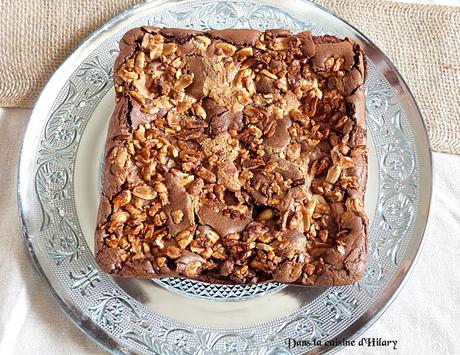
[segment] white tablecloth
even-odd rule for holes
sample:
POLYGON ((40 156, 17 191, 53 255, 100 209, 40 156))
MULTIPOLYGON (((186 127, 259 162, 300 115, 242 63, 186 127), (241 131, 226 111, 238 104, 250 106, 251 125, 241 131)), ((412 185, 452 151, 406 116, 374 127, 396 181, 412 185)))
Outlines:
MULTIPOLYGON (((460 354, 460 282, 459 278, 460 262, 460 156, 438 153, 434 153, 434 186, 431 212, 424 245, 417 265, 400 294, 384 314, 362 337, 379 338, 386 340, 397 340, 397 350, 387 347, 362 348, 348 347, 340 353, 349 354, 460 354)), ((16 195, 16 170, 20 147, 31 110, 25 109, 0 109, 0 154, 1 158, 0 191, 0 298, 0 354, 70 354, 106 354, 103 350, 77 328, 54 301, 32 265, 21 234, 18 218, 16 195)), ((425 0, 426 3, 460 4, 459 0, 425 0)))

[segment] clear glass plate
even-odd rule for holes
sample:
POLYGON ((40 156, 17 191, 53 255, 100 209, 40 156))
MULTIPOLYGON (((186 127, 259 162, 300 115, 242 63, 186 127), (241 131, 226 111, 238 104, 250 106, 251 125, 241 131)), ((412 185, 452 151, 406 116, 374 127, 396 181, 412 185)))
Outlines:
POLYGON ((354 339, 374 322, 394 298, 407 277, 421 244, 428 215, 432 185, 431 156, 425 128, 415 101, 398 72, 381 51, 353 27, 318 6, 302 0, 200 1, 175 1, 157 0, 140 5, 114 18, 85 41, 54 74, 37 102, 24 140, 19 169, 18 196, 24 235, 37 269, 64 310, 83 331, 113 353, 170 354, 182 353, 189 354, 236 353, 258 354, 319 353, 339 349, 327 345, 328 339, 354 339), (370 216, 369 257, 365 277, 354 285, 330 288, 308 288, 275 284, 240 286, 219 286, 181 279, 145 280, 115 279, 99 271, 92 252, 100 185, 100 167, 108 121, 114 107, 112 69, 121 36, 130 28, 146 24, 171 27, 188 27, 197 29, 247 27, 260 29, 286 27, 295 32, 309 30, 316 34, 333 34, 354 39, 365 49, 368 58, 369 74, 366 87, 369 142, 369 179, 365 208, 370 216), (286 338, 304 340, 312 345, 289 348, 286 338))

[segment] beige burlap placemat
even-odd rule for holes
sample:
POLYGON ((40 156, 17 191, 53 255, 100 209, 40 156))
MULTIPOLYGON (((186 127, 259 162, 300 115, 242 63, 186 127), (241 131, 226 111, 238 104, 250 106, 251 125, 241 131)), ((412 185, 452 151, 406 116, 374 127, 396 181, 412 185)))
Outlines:
MULTIPOLYGON (((315 0, 352 23, 375 42, 397 66, 413 92, 422 111, 429 133, 433 150, 460 154, 460 7, 421 5, 397 3, 383 0, 315 0)), ((140 1, 132 0, 103 0, 96 3, 89 0, 32 0, 24 3, 14 0, 0 0, 0 106, 13 107, 31 107, 44 85, 58 65, 78 46, 82 39, 118 13, 140 1)))

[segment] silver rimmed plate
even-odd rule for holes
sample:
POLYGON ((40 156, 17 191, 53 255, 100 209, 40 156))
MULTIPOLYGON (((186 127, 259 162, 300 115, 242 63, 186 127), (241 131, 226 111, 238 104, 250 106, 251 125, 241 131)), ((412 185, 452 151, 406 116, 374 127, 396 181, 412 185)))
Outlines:
POLYGON ((394 67, 378 48, 352 27, 320 7, 301 0, 183 1, 156 0, 136 7, 116 17, 87 39, 56 72, 44 90, 34 110, 23 144, 19 170, 18 196, 24 234, 32 257, 40 273, 61 306, 80 328, 113 353, 186 354, 238 353, 259 354, 317 353, 337 349, 327 346, 327 340, 356 337, 375 321, 397 294, 415 261, 423 236, 430 204, 432 177, 429 145, 422 119, 412 96, 394 67), (365 277, 354 285, 331 288, 308 288, 270 284, 255 286, 218 286, 179 279, 168 279, 155 281, 115 279, 99 271, 91 254, 99 193, 99 171, 107 124, 115 103, 111 76, 120 38, 129 28, 147 24, 171 27, 188 27, 200 29, 241 27, 266 28, 287 27, 293 31, 310 30, 315 34, 329 33, 351 38, 361 44, 368 56, 369 74, 366 88, 370 151, 368 191, 366 197, 366 208, 370 216, 369 257, 365 277), (304 346, 289 348, 286 338, 305 340, 304 346))

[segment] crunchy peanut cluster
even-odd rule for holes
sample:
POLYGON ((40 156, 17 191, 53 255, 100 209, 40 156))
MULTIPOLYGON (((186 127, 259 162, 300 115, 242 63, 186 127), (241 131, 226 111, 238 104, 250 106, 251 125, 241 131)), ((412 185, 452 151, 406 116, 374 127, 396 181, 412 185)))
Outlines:
POLYGON ((228 280, 239 283, 254 283, 271 280, 312 284, 325 265, 325 255, 346 255, 351 247, 343 241, 351 229, 342 227, 338 217, 346 212, 364 216, 361 186, 357 182, 354 157, 366 155, 366 146, 349 143, 355 125, 344 100, 344 58, 328 57, 320 69, 314 68, 303 51, 301 39, 289 33, 262 32, 254 46, 240 46, 206 34, 191 35, 184 44, 174 37, 147 30, 131 55, 125 60, 116 73, 117 100, 130 99, 129 133, 117 138, 121 142, 108 153, 107 163, 119 189, 111 200, 111 214, 98 228, 105 232, 104 245, 118 250, 122 263, 132 260, 147 260, 157 276, 179 274, 192 278, 210 277, 214 280, 228 280))

